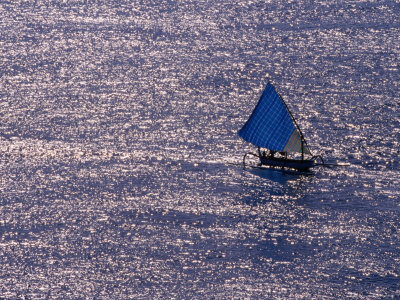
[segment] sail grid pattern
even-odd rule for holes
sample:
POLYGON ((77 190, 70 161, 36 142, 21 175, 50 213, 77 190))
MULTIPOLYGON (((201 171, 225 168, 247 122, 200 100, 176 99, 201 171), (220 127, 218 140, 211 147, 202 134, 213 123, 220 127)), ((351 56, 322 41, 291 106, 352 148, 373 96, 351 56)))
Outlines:
MULTIPOLYGON (((247 141, 257 146, 281 152, 302 152, 301 147, 301 136, 294 124, 292 119, 285 105, 279 95, 276 91, 272 84, 268 83, 258 103, 250 117, 243 127, 243 128, 238 131, 238 135, 247 141)), ((309 154, 309 149, 305 146, 304 153, 309 154)))

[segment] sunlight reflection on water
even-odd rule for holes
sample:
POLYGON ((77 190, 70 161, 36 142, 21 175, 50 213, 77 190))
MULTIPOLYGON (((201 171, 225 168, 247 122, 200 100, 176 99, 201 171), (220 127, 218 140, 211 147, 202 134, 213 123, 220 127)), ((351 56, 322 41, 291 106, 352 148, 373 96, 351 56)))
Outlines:
POLYGON ((399 43, 399 6, 393 1, 350 2, 343 4, 330 1, 320 2, 263 3, 258 1, 202 2, 188 0, 152 2, 116 1, 89 3, 55 1, 48 3, 9 2, 0 4, 2 61, 0 71, 0 167, 1 177, 0 194, 0 297, 176 298, 372 298, 399 297, 399 179, 399 43), (318 169, 313 176, 295 176, 274 170, 242 169, 242 155, 252 148, 235 134, 251 112, 268 78, 272 80, 296 117, 313 151, 322 153, 329 162, 350 162, 347 168, 318 169))

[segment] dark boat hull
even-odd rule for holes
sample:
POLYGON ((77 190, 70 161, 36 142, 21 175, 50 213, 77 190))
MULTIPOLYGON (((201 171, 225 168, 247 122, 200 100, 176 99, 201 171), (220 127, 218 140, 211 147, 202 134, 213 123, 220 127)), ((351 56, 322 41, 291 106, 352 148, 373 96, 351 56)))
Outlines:
POLYGON ((263 157, 259 157, 260 159, 261 165, 266 165, 266 166, 282 168, 293 169, 301 171, 307 171, 316 165, 314 160, 299 160, 291 159, 277 158, 263 157))

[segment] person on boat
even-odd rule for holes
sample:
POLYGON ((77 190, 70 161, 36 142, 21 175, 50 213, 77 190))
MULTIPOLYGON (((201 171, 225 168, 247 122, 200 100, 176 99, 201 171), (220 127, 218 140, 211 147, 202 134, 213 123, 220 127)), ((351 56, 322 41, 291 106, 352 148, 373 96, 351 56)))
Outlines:
POLYGON ((261 157, 265 158, 266 157, 266 153, 265 149, 262 153, 260 147, 258 147, 258 153, 259 157, 261 157))
POLYGON ((276 151, 272 150, 270 150, 268 158, 269 158, 273 159, 275 155, 276 151))

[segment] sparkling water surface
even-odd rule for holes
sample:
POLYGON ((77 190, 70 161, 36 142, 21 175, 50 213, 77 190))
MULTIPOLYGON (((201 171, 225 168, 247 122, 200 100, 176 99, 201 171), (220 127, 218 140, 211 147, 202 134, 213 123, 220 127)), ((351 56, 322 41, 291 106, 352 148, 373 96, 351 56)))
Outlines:
POLYGON ((0 298, 209 299, 376 299, 400 297, 400 158, 400 61, 400 3, 396 1, 172 1, 1 1, 0 9, 0 298), (323 155, 327 162, 348 162, 348 167, 317 168, 312 176, 291 175, 277 171, 241 168, 242 156, 254 148, 235 134, 251 113, 268 80, 272 81, 296 117, 313 153, 323 155))

